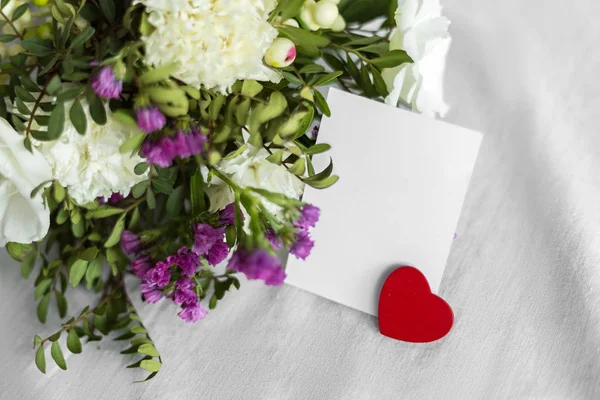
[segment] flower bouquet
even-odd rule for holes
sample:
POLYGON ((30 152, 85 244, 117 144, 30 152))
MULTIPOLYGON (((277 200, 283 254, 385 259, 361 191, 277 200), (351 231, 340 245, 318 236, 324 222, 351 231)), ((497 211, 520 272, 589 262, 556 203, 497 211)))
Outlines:
POLYGON ((82 353, 82 342, 95 342, 108 336, 128 343, 123 353, 140 355, 131 366, 149 371, 152 379, 161 367, 162 360, 130 297, 141 295, 146 303, 173 302, 173 309, 186 323, 201 320, 232 288, 240 289, 240 275, 272 285, 282 285, 286 276, 280 260, 284 252, 305 260, 314 244, 310 233, 319 219, 319 207, 300 201, 305 184, 322 190, 336 183, 332 162, 324 171, 314 171, 311 156, 328 151, 329 145, 316 142, 318 118, 331 112, 319 88, 334 84, 361 95, 432 114, 444 112, 437 76, 443 67, 448 24, 435 1, 404 1, 274 0, 37 0, 31 2, 0 0, 0 70, 0 244, 20 263, 23 278, 34 276, 38 319, 44 323, 51 308, 67 321, 47 337, 34 336, 35 364, 45 373, 47 349, 59 368, 66 369, 63 346, 73 353, 82 353), (67 301, 69 288, 88 289, 91 305, 72 314, 67 301), (140 292, 128 293, 123 281, 128 274, 137 276, 140 292))

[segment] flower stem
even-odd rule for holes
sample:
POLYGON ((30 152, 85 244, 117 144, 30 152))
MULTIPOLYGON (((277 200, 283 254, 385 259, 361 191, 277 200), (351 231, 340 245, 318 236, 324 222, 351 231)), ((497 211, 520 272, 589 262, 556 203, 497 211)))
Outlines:
POLYGON ((0 8, 0 16, 2 16, 2 18, 6 20, 6 21, 13 30, 18 38, 21 40, 25 39, 24 38, 22 34, 20 33, 11 20, 0 8))

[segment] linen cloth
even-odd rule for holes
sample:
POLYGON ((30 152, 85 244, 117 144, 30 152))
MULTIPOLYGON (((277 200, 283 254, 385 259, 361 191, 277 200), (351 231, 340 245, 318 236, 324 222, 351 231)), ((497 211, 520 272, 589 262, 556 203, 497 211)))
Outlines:
MULTIPOLYGON (((0 264, 0 398, 9 399, 373 399, 600 399, 600 78, 600 26, 600 2, 593 0, 552 1, 548 0, 463 0, 444 3, 454 39, 449 58, 446 89, 452 111, 446 120, 486 133, 439 293, 452 305, 457 319, 450 335, 433 344, 417 345, 394 341, 379 335, 375 318, 289 286, 274 289, 247 283, 242 291, 229 293, 214 312, 198 325, 185 325, 168 302, 152 306, 137 305, 163 357, 164 366, 157 378, 145 384, 132 384, 143 375, 137 370, 123 369, 127 362, 111 340, 85 346, 82 355, 66 355, 69 370, 62 373, 48 356, 48 376, 41 375, 33 364, 32 335, 49 335, 59 322, 53 313, 46 327, 36 321, 31 281, 21 281, 17 265, 2 254, 0 264)), ((81 293, 70 294, 70 312, 75 314, 83 303, 81 293)))

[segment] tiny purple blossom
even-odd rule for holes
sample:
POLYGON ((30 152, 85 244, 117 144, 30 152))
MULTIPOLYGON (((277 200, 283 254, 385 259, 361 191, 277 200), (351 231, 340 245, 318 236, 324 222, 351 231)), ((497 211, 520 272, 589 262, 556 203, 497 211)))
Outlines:
POLYGON ((138 125, 140 129, 147 133, 151 133, 160 130, 165 126, 166 122, 166 118, 164 114, 155 106, 150 106, 136 109, 136 117, 138 125))
POLYGON ((222 242, 217 242, 212 246, 207 255, 207 260, 210 265, 214 266, 219 264, 226 259, 229 253, 229 247, 226 242, 220 241, 222 242))
POLYGON ((91 86, 96 94, 104 98, 111 99, 117 99, 119 98, 123 88, 123 80, 117 79, 111 67, 105 65, 99 72, 99 73, 92 78, 91 86))
POLYGON ((181 268, 183 275, 187 276, 191 276, 195 274, 197 270, 197 267, 200 263, 200 257, 195 253, 190 251, 188 247, 183 247, 178 250, 177 255, 177 265, 181 268))
POLYGON ((178 314, 183 320, 189 323, 192 322, 196 322, 201 319, 205 317, 208 311, 197 301, 187 302, 183 303, 182 310, 178 314))
POLYGON ((269 241, 274 249, 280 249, 282 245, 282 241, 281 238, 277 237, 274 230, 272 228, 268 228, 265 233, 265 236, 269 241))
POLYGON ((98 197, 98 201, 100 205, 103 205, 107 203, 111 205, 116 205, 117 203, 125 198, 121 193, 117 192, 113 193, 112 193, 110 197, 106 198, 107 197, 98 197))
POLYGON ((138 253, 142 250, 142 245, 139 236, 127 230, 122 232, 121 237, 121 242, 124 250, 126 254, 131 255, 138 253))
POLYGON ((320 213, 320 209, 317 207, 310 204, 305 204, 300 210, 301 213, 299 218, 294 225, 300 228, 307 229, 315 226, 319 219, 320 213))
POLYGON ((147 271, 152 268, 152 259, 147 255, 142 255, 131 262, 130 268, 133 273, 140 278, 142 278, 146 275, 147 271))
POLYGON ((311 133, 313 137, 313 138, 317 138, 319 133, 320 128, 319 127, 318 125, 315 125, 312 129, 311 133))
POLYGON ((170 137, 164 137, 156 141, 145 141, 142 146, 141 155, 146 158, 149 163, 164 168, 170 167, 172 164, 174 159, 177 155, 175 144, 170 137))
POLYGON ((194 231, 194 235, 195 241, 193 249, 197 254, 202 255, 207 254, 214 244, 220 241, 223 241, 225 229, 223 228, 213 228, 212 226, 205 224, 196 224, 194 231))
POLYGON ((149 270, 146 274, 145 279, 147 283, 154 284, 158 287, 161 288, 169 284, 171 277, 169 269, 170 265, 164 262, 158 262, 155 267, 149 270))
POLYGON ((204 146, 207 140, 206 136, 205 136, 197 131, 186 133, 179 131, 172 139, 174 144, 175 150, 178 156, 183 159, 196 155, 200 153, 204 150, 204 146))
POLYGON ((147 283, 142 283, 141 286, 141 293, 143 294, 146 301, 147 302, 151 304, 157 303, 163 296, 163 295, 162 291, 157 288, 156 285, 147 283))
POLYGON ((305 260, 310 254, 314 244, 309 235, 308 231, 304 230, 300 230, 296 235, 296 242, 292 246, 289 252, 299 259, 305 260))
POLYGON ((191 279, 187 278, 182 278, 176 282, 176 287, 177 289, 174 294, 173 299, 175 304, 189 303, 197 300, 197 296, 194 291, 194 283, 191 279))
MULTIPOLYGON (((224 225, 234 225, 235 223, 236 206, 235 203, 229 203, 224 209, 220 211, 220 223, 224 225)), ((240 212, 242 223, 245 219, 244 214, 240 212)))
POLYGON ((280 285, 284 282, 286 275, 282 268, 278 259, 263 249, 256 249, 250 252, 241 248, 235 251, 228 265, 228 269, 244 273, 248 279, 255 280, 264 280, 266 285, 280 285))

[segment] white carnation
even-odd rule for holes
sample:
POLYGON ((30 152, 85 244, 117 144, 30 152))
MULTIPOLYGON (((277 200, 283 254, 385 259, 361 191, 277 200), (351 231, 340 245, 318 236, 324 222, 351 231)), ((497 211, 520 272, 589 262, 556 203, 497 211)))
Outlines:
POLYGON ((382 74, 390 90, 385 102, 395 106, 402 102, 410 104, 414 110, 432 116, 446 114, 448 107, 443 98, 443 76, 445 68, 446 57, 451 40, 448 32, 449 20, 441 15, 441 8, 438 0, 400 0, 396 14, 397 29, 390 40, 390 50, 403 49, 413 59, 414 63, 407 63, 395 68, 384 70, 382 74))
POLYGON ((147 178, 147 174, 139 176, 134 173, 134 167, 144 159, 137 155, 132 156, 128 153, 120 153, 119 147, 133 135, 137 132, 113 119, 108 111, 108 122, 103 126, 96 124, 89 114, 87 104, 82 101, 87 119, 87 131, 85 135, 80 135, 67 117, 63 133, 58 140, 51 142, 40 142, 37 147, 51 165, 53 177, 68 190, 69 195, 79 203, 84 204, 92 201, 99 197, 109 197, 112 193, 117 192, 127 196, 134 185, 147 178))
MULTIPOLYGON (((283 194, 288 197, 298 199, 304 191, 304 183, 288 171, 285 167, 274 164, 267 160, 270 154, 264 149, 251 146, 241 154, 230 160, 224 160, 218 166, 219 170, 229 176, 234 183, 241 187, 251 187, 263 189, 275 193, 283 194)), ((228 185, 218 178, 213 176, 209 185, 206 190, 211 203, 211 211, 218 211, 234 201, 234 195, 228 185)), ((270 212, 277 214, 280 207, 265 201, 265 205, 270 212)))
POLYGON ((156 0, 140 0, 149 14, 149 22, 156 28, 152 34, 143 38, 146 50, 146 63, 158 67, 176 63, 177 69, 172 75, 189 85, 199 87, 203 85, 208 88, 226 92, 236 80, 249 79, 278 82, 281 78, 279 73, 264 65, 263 60, 266 51, 278 34, 276 29, 267 21, 269 13, 273 10, 276 4, 276 0, 180 0, 176 1, 156 0))

